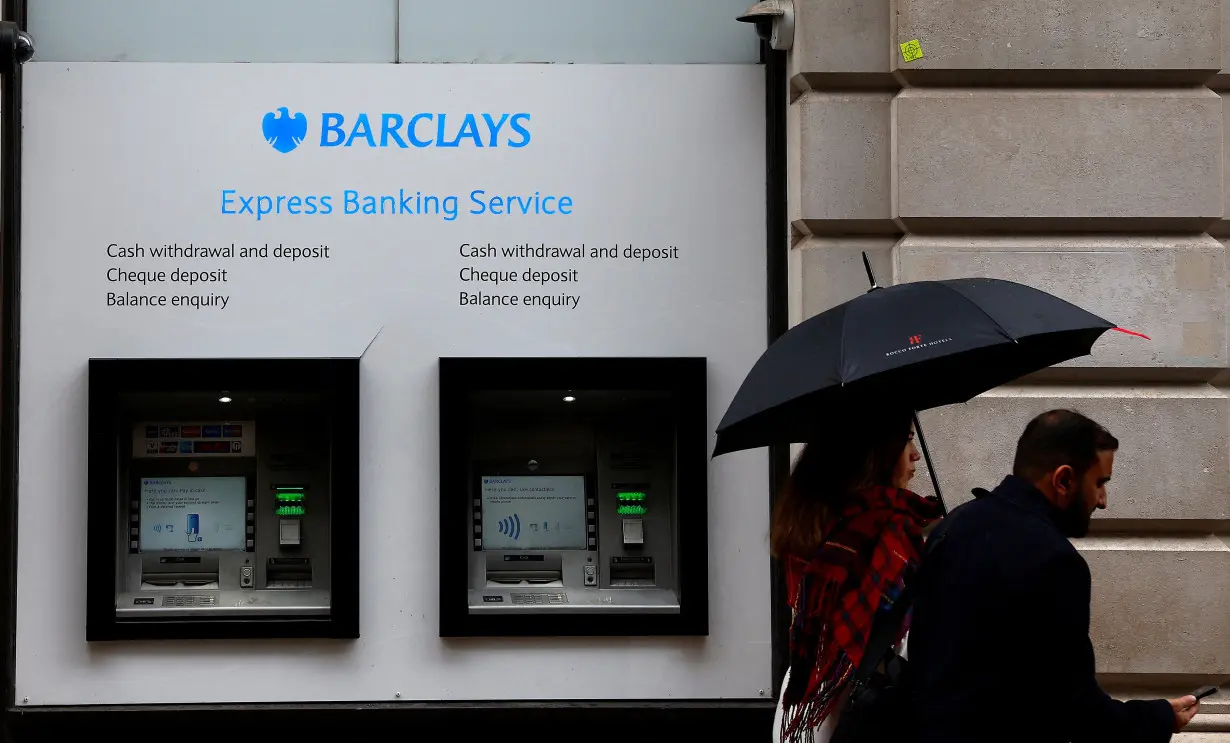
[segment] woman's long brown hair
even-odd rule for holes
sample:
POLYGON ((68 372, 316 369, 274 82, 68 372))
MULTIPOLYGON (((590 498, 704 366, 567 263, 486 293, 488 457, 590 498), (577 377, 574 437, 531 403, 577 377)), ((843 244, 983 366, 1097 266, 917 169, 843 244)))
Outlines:
POLYGON ((860 488, 876 485, 891 485, 892 474, 911 435, 912 412, 877 414, 856 425, 840 424, 830 433, 807 444, 797 461, 773 508, 770 531, 770 550, 774 557, 795 556, 808 558, 818 549, 831 525, 831 515, 860 488))

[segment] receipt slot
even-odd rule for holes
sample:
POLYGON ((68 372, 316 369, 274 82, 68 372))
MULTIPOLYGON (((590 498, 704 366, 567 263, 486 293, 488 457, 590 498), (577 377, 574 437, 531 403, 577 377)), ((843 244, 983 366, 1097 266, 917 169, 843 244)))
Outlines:
POLYGON ((89 363, 87 585, 87 640, 274 637, 358 637, 358 487, 359 409, 358 359, 92 359, 89 363))
POLYGON ((707 635, 707 439, 706 361, 699 358, 441 358, 440 363, 440 636, 707 635))

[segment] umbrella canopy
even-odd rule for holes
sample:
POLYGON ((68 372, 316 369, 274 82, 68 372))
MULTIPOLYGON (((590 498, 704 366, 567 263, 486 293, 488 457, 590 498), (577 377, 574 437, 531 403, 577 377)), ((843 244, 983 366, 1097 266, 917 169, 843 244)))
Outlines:
POLYGON ((786 332, 764 352, 743 382, 718 427, 714 455, 774 444, 807 441, 819 427, 839 423, 840 416, 865 414, 878 405, 920 410, 967 401, 980 394, 1038 370, 1090 353, 1094 342, 1116 325, 1058 297, 1020 283, 986 278, 912 282, 876 289, 808 319, 786 332))

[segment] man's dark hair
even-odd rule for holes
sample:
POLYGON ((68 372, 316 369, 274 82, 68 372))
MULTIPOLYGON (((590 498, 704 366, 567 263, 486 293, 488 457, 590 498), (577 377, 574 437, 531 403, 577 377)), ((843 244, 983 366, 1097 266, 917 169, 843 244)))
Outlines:
POLYGON ((1096 462, 1099 452, 1117 450, 1120 442, 1100 424, 1073 410, 1059 409, 1042 413, 1029 422, 1018 441, 1012 474, 1033 483, 1064 465, 1071 466, 1079 478, 1096 462))

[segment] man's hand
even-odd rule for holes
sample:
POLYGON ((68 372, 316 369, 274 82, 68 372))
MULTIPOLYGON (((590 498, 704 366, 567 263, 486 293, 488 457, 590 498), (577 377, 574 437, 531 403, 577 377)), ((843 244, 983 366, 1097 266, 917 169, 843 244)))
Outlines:
POLYGON ((1180 698, 1168 700, 1174 712, 1175 720, 1173 732, 1178 733, 1189 724, 1198 712, 1199 702, 1193 695, 1188 695, 1180 698))

